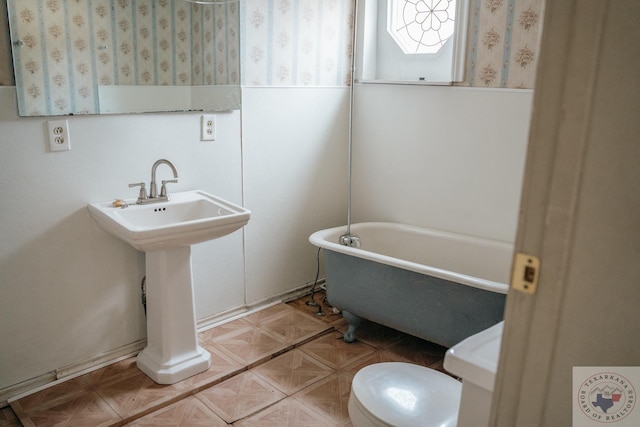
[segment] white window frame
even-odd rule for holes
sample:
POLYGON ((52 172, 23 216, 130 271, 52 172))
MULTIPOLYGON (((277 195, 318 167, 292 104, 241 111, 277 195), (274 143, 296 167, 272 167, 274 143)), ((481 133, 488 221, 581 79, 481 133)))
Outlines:
POLYGON ((427 85, 449 85, 455 82, 464 81, 464 71, 469 9, 469 0, 457 0, 455 17, 456 23, 456 28, 454 33, 439 52, 434 54, 405 54, 397 43, 387 31, 387 25, 386 14, 388 10, 388 0, 359 0, 357 45, 356 46, 356 67, 355 80, 360 83, 389 83, 427 85), (387 66, 393 68, 389 72, 387 66))

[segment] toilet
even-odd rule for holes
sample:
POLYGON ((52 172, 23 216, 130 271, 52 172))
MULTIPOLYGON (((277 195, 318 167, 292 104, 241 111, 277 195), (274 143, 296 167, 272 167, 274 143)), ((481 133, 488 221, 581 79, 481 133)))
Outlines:
POLYGON ((358 371, 353 379, 348 406, 349 416, 354 427, 380 427, 384 426, 409 427, 428 427, 432 426, 445 427, 479 427, 488 425, 490 407, 502 333, 502 322, 464 340, 448 350, 445 356, 444 366, 447 371, 463 379, 462 383, 443 373, 423 366, 408 363, 396 362, 377 363, 367 366, 358 371))
POLYGON ((353 379, 348 406, 349 416, 354 427, 411 426, 433 426, 452 427, 456 426, 457 414, 461 392, 460 382, 441 372, 418 365, 399 362, 385 362, 366 366, 357 372, 353 379))

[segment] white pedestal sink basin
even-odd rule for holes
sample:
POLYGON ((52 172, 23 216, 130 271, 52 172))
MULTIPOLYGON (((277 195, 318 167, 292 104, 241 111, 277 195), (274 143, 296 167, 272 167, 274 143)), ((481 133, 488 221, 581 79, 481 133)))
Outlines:
POLYGON ((211 362, 211 355, 198 345, 191 268, 191 245, 224 236, 246 225, 250 217, 250 211, 202 191, 197 190, 172 194, 169 201, 136 206, 135 200, 128 200, 126 208, 114 207, 111 202, 92 203, 87 206, 94 219, 106 230, 139 250, 146 252, 147 343, 147 347, 138 355, 137 366, 156 382, 162 384, 172 384, 209 369, 211 362))

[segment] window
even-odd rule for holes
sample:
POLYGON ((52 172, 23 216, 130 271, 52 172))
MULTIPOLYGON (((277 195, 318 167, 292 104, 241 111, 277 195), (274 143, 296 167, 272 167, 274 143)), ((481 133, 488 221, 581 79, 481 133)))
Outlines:
POLYGON ((365 82, 376 82, 446 84, 464 79, 464 59, 468 13, 468 0, 361 0, 358 17, 359 23, 357 80, 365 82))
POLYGON ((454 33, 456 0, 390 0, 389 6, 387 30, 405 54, 432 54, 437 53, 454 33))

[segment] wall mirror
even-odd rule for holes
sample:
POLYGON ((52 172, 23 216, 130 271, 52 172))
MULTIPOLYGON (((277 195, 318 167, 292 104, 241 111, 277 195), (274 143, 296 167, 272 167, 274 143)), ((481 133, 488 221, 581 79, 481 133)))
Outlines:
POLYGON ((168 111, 221 111, 240 108, 240 16, 238 0, 206 0, 214 4, 204 4, 175 0, 7 0, 19 115, 24 116, 44 116, 168 111))

